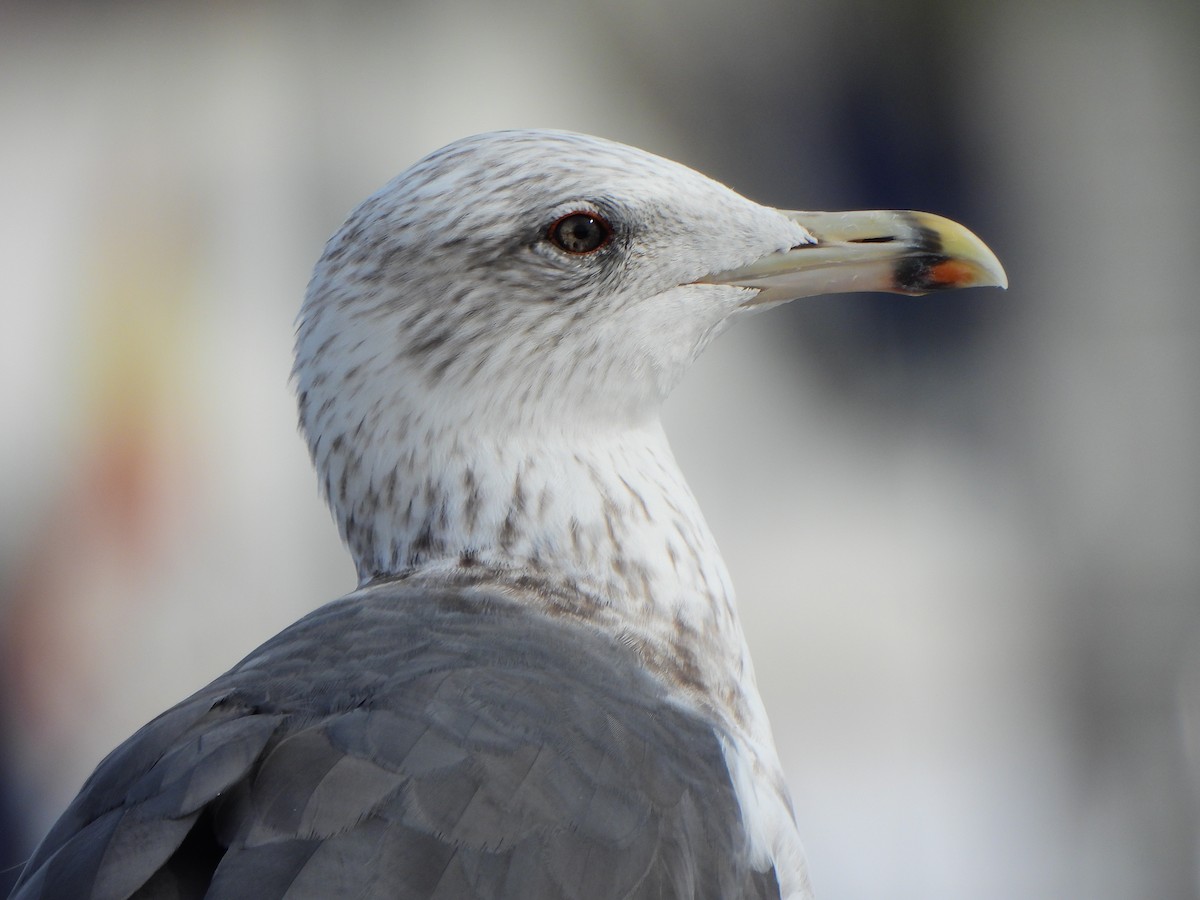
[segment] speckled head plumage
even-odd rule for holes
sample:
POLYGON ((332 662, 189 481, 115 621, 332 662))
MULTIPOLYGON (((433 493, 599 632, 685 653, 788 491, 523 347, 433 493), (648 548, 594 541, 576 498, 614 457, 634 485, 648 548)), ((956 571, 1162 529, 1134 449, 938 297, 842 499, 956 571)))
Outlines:
MULTIPOLYGON (((296 376, 304 401, 349 358, 386 361, 404 375, 391 385, 438 398, 444 415, 460 414, 476 423, 503 414, 502 427, 526 427, 576 418, 636 418, 650 415, 716 328, 735 310, 744 288, 694 284, 695 280, 811 239, 801 226, 676 163, 600 139, 560 132, 506 132, 465 138, 424 158, 361 205, 329 243, 315 273, 300 322, 296 376), (612 227, 611 239, 594 253, 570 253, 553 245, 547 234, 556 220, 573 212, 595 213, 612 227)), ((323 430, 306 401, 301 410, 306 429, 323 430)))

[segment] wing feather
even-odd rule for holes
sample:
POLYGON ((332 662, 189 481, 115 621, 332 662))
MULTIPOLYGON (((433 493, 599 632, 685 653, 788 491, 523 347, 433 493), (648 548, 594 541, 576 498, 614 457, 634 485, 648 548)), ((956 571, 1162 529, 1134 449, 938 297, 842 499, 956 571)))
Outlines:
POLYGON ((778 898, 774 873, 752 871, 741 815, 722 751, 721 731, 642 669, 632 649, 583 624, 549 617, 501 596, 477 590, 428 591, 394 585, 357 594, 324 607, 274 638, 217 681, 146 726, 104 761, 32 859, 13 897, 150 898, 530 898, 778 898))

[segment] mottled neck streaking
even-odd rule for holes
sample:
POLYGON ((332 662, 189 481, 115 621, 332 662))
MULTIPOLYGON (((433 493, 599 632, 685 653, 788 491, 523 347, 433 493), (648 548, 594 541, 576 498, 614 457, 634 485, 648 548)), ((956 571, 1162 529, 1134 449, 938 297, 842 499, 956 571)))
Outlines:
POLYGON ((674 613, 686 606, 731 607, 731 588, 717 549, 656 421, 636 428, 495 436, 463 428, 432 427, 414 414, 390 432, 394 437, 385 442, 334 441, 315 450, 325 477, 325 489, 364 582, 382 576, 406 574, 438 563, 511 569, 575 584, 604 604, 636 617, 674 613))
MULTIPOLYGON (((550 611, 587 620, 641 644, 648 663, 707 703, 719 697, 726 717, 747 725, 743 686, 748 685, 749 660, 735 610, 729 578, 714 541, 655 420, 640 427, 495 435, 431 420, 431 412, 400 412, 393 406, 377 420, 360 419, 349 432, 330 418, 310 442, 324 489, 364 583, 386 577, 438 579, 499 578, 542 589, 534 592, 550 611)), ((310 430, 323 418, 318 410, 304 408, 302 414, 310 430)))

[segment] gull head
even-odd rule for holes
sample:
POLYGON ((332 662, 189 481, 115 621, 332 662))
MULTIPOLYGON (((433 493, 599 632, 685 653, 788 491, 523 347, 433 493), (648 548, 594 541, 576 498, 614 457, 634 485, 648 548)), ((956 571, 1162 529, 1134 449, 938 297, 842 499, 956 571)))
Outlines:
POLYGON ((382 407, 435 404, 442 414, 481 426, 533 427, 577 421, 620 425, 650 418, 704 346, 741 311, 805 295, 850 290, 918 291, 976 283, 1003 283, 1000 266, 977 238, 954 223, 910 213, 795 213, 759 205, 687 167, 636 149, 594 137, 560 132, 516 131, 469 136, 425 157, 359 206, 329 242, 314 274, 300 319, 296 369, 297 386, 310 410, 320 387, 340 393, 344 404, 375 380, 365 413, 378 414, 382 407), (905 264, 926 276, 900 281, 905 264))
POLYGON ((963 227, 930 214, 905 212, 801 213, 763 206, 682 165, 611 141, 565 132, 511 131, 466 137, 421 159, 360 205, 329 241, 313 275, 300 316, 294 369, 301 423, 331 503, 363 510, 405 499, 382 489, 406 453, 413 474, 418 450, 432 466, 465 442, 569 434, 584 444, 596 435, 656 427, 659 406, 708 342, 739 315, 817 293, 872 290, 912 293, 1006 281, 998 262, 982 242, 963 227), (372 497, 354 499, 356 479, 372 497))
POLYGON ((736 314, 753 307, 815 293, 875 289, 911 292, 974 283, 1003 283, 1002 270, 980 241, 955 224, 914 213, 794 213, 765 207, 680 164, 607 140, 561 132, 517 131, 470 136, 425 157, 358 207, 328 244, 315 271, 300 320, 296 375, 301 396, 323 385, 342 394, 345 403, 370 379, 378 381, 371 404, 437 405, 442 414, 481 426, 537 427, 574 421, 620 425, 650 418, 699 352, 736 314))

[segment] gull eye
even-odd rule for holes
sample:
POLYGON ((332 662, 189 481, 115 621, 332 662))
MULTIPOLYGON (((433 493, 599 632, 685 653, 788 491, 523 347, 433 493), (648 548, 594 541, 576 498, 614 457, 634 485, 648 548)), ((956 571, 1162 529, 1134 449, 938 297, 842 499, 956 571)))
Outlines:
POLYGON ((592 253, 606 245, 612 237, 612 226, 602 217, 592 212, 572 212, 556 220, 549 228, 547 238, 554 246, 566 252, 579 255, 592 253))

